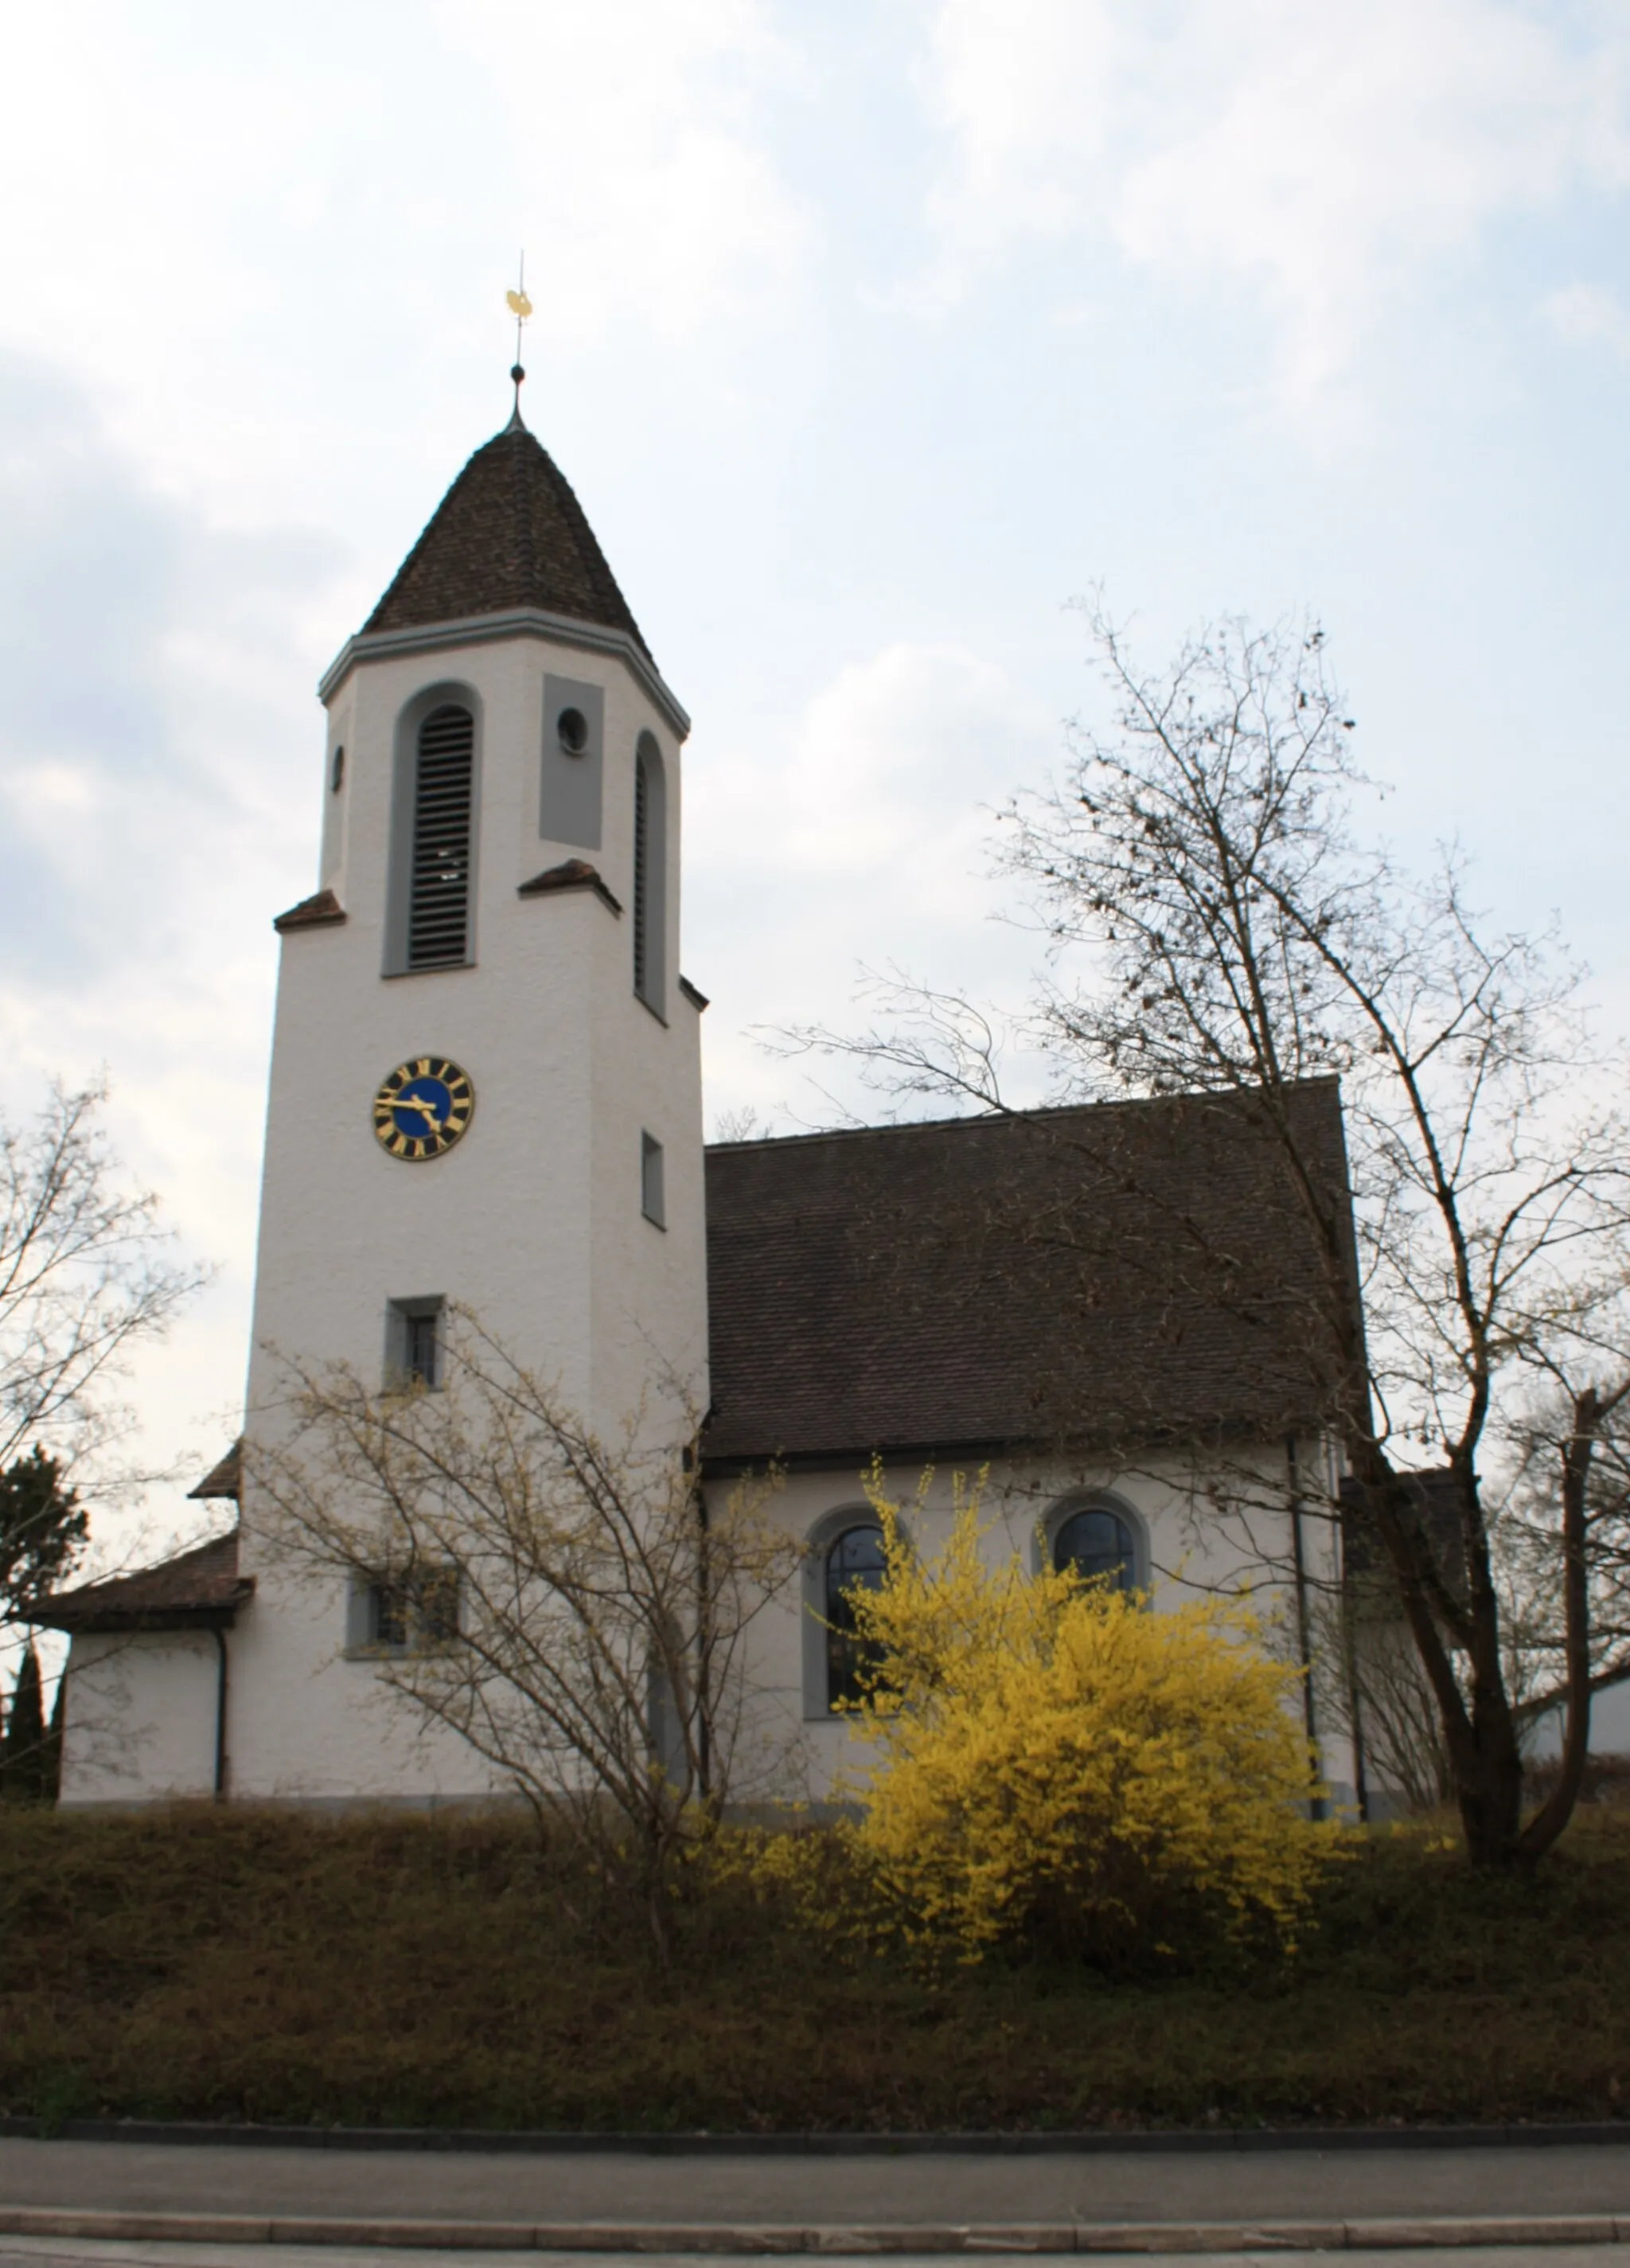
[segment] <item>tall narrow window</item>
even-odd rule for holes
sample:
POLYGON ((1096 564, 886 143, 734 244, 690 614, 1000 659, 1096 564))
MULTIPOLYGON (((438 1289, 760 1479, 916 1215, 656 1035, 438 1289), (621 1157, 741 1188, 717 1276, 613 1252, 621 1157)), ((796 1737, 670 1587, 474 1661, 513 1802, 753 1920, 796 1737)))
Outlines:
POLYGON ((635 755, 633 880, 633 932, 634 989, 637 997, 659 1016, 664 1015, 664 982, 665 784, 662 755, 651 734, 642 734, 635 755))
POLYGON ((423 721, 418 735, 408 909, 406 967, 414 970, 462 964, 468 960, 474 720, 468 709, 448 703, 434 710, 423 721))
POLYGON ((404 1368, 409 1381, 433 1388, 437 1385, 437 1341, 438 1317, 432 1312, 410 1314, 405 1317, 406 1359, 404 1368))
POLYGON ((1073 1512, 1057 1527, 1053 1543, 1054 1565, 1058 1572, 1073 1571, 1085 1580, 1100 1582, 1112 1590, 1128 1590, 1136 1587, 1136 1558, 1134 1540, 1128 1524, 1117 1512, 1104 1506, 1091 1506, 1073 1512))
POLYGON ((642 1209, 644 1218, 659 1227, 665 1227, 663 1145, 647 1132, 642 1132, 641 1182, 642 1209))
POLYGON ((857 1631, 854 1601, 855 1592, 879 1590, 885 1578, 887 1565, 882 1533, 873 1522, 853 1526, 832 1543, 826 1557, 826 1702, 829 1711, 862 1703, 870 1691, 870 1679, 877 1666, 877 1649, 857 1631))
POLYGON ((634 980, 635 992, 647 998, 650 962, 649 935, 650 894, 649 890, 650 805, 649 768, 643 748, 636 754, 635 774, 634 861, 634 980))
POLYGON ((385 1375, 387 1389, 400 1391, 416 1386, 433 1391, 442 1385, 442 1328, 444 1302, 438 1296, 389 1301, 386 1312, 385 1375))

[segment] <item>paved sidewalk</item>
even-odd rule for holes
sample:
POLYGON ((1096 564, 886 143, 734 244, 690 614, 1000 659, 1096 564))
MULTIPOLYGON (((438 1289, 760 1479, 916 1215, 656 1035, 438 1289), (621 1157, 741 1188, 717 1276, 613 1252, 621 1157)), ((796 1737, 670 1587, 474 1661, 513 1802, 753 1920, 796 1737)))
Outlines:
MULTIPOLYGON (((31 2240, 0 2238, 0 2268, 267 2268, 263 2247, 74 2242, 43 2248, 31 2240)), ((1497 2249, 1472 2247, 1456 2250, 1452 2268, 1630 2268, 1630 2245, 1587 2248, 1545 2248, 1527 2245, 1497 2249)), ((610 2268, 619 2256, 558 2253, 545 2255, 462 2251, 415 2251, 407 2268, 610 2268)), ((393 2268, 393 2255, 370 2249, 278 2247, 275 2268, 393 2268)), ((1228 2268, 1331 2268, 1325 2253, 1236 2254, 1228 2268)), ((639 2268, 743 2268, 739 2257, 642 2253, 639 2268)), ((1441 2253, 1403 2250, 1388 2255, 1384 2268, 1443 2268, 1441 2253)), ((1141 2257, 1136 2268, 1193 2268, 1193 2255, 1148 2254, 1141 2257)), ((892 2255, 890 2268, 945 2268, 939 2255, 892 2255)), ((841 2256, 830 2256, 833 2268, 844 2268, 841 2256)))
POLYGON ((0 2206, 277 2218, 522 2224, 1005 2225, 1069 2221, 1177 2223, 1609 2215, 1630 2220, 1630 2144, 1509 2147, 1100 2154, 693 2157, 596 2153, 515 2154, 40 2140, 0 2137, 0 2206))

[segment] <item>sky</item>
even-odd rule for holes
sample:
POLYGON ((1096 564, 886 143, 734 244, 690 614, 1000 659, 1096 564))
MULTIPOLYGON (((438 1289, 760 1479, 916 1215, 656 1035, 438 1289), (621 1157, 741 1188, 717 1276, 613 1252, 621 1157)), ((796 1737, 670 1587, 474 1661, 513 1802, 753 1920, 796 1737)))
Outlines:
POLYGON ((1458 838, 1493 916, 1524 927, 1555 915, 1587 961, 1609 1027, 1630 1023, 1625 630, 1630 588, 1630 0, 285 0, 273 11, 172 0, 8 0, 8 114, 0 169, 0 1116, 26 1118, 48 1079, 107 1075, 114 1142, 213 1285, 134 1381, 146 1457, 182 1475, 147 1506, 162 1533, 186 1524, 180 1490, 231 1438, 243 1391, 275 954, 271 917, 314 887, 323 744, 316 680, 378 597, 464 460, 509 414, 507 287, 527 256, 526 416, 574 484, 667 679, 688 710, 684 969, 702 988, 709 1126, 748 1108, 769 1129, 829 1121, 831 1076, 765 1049, 767 1027, 855 1021, 857 972, 882 967, 1016 1003, 1036 954, 988 871, 993 810, 1062 765, 1067 719, 1098 712, 1076 598, 1098 585, 1151 666, 1209 617, 1316 615, 1404 857, 1458 838))

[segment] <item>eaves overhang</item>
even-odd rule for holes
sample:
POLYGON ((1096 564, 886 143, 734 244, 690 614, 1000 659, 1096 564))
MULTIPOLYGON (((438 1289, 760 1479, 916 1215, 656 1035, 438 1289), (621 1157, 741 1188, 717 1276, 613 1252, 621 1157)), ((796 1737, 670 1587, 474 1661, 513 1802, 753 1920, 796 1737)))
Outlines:
POLYGON ((1120 1463, 1201 1450, 1215 1455, 1281 1444, 1288 1432, 1301 1440, 1317 1439, 1331 1432, 1327 1420, 1305 1416, 1288 1418, 1282 1425, 1231 1422, 1190 1430, 1111 1428, 1099 1433, 1050 1434, 882 1440, 868 1447, 736 1447, 709 1453, 703 1440, 700 1460, 701 1476, 707 1481, 745 1476, 773 1467, 785 1473, 836 1471, 863 1474, 873 1465, 948 1469, 1002 1462, 1046 1465, 1110 1462, 1120 1463))
POLYGON ((519 608, 447 622, 356 635, 349 639, 319 682, 319 696, 326 703, 332 700, 355 666, 370 660, 390 659, 521 637, 534 637, 622 659, 680 740, 688 737, 692 720, 638 643, 625 631, 532 608, 519 608))
POLYGON ((37 1626, 52 1628, 71 1635, 150 1634, 202 1629, 231 1629, 240 1609, 252 1602, 257 1579, 248 1575, 220 1588, 216 1597, 133 1605, 120 1604, 115 1599, 99 1601, 87 1597, 46 1601, 27 1618, 37 1626))

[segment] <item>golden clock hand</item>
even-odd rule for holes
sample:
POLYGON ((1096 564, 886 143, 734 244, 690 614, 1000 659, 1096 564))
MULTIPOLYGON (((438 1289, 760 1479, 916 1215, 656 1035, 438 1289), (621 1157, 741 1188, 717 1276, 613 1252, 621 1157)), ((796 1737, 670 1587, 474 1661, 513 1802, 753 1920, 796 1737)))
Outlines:
POLYGON ((427 1101, 416 1097, 399 1096, 392 1107, 398 1109, 405 1108, 416 1111, 428 1119, 432 1128, 439 1133, 444 1123, 427 1101))

